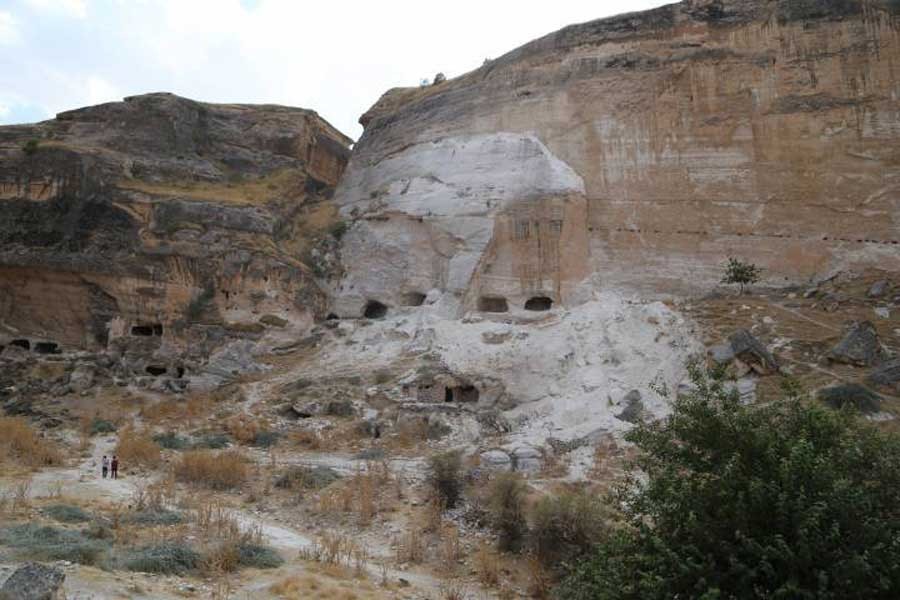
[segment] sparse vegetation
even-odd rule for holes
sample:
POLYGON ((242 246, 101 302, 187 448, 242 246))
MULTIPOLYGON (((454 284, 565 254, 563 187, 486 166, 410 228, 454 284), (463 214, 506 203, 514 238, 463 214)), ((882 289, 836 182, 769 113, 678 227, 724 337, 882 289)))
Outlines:
POLYGON ((58 504, 45 507, 42 512, 54 520, 65 523, 78 523, 85 522, 90 520, 90 515, 78 506, 62 504, 58 504))
POLYGON ((275 479, 274 484, 276 488, 295 490, 301 489, 314 490, 322 489, 340 479, 340 475, 332 469, 324 466, 309 467, 303 466, 292 466, 287 468, 275 479))
POLYGON ((151 573, 180 575, 196 569, 200 563, 201 557, 193 548, 182 542, 169 541, 164 543, 139 548, 132 551, 124 558, 123 565, 127 570, 151 573))
POLYGON ((92 419, 90 426, 90 435, 94 436, 95 435, 114 433, 117 429, 113 423, 107 420, 99 418, 92 419))
POLYGON ((122 464, 130 466, 139 466, 152 469, 160 465, 162 460, 160 446, 145 432, 128 427, 120 432, 115 452, 122 464))
POLYGON ((22 149, 23 153, 27 156, 32 156, 37 153, 40 147, 40 140, 32 138, 28 140, 23 144, 22 149))
POLYGON ((190 439, 175 432, 171 431, 154 436, 153 439, 159 446, 165 449, 176 450, 184 450, 192 446, 190 439))
POLYGON ((63 560, 86 565, 98 565, 110 546, 108 542, 90 538, 81 532, 28 523, 8 528, 0 531, 0 543, 14 549, 27 558, 46 561, 63 560))
POLYGON ((552 571, 557 571, 563 566, 589 553, 595 545, 602 541, 608 530, 606 516, 603 505, 599 499, 585 491, 564 491, 556 495, 543 498, 536 504, 532 515, 531 546, 534 554, 541 564, 552 571))
POLYGON ((180 480, 195 485, 201 485, 216 490, 228 490, 237 488, 244 484, 250 475, 251 463, 243 454, 236 450, 215 451, 205 450, 191 450, 182 454, 175 466, 175 475, 180 480))
POLYGON ((25 418, 19 417, 0 417, 0 461, 9 461, 33 468, 58 465, 62 463, 63 459, 61 451, 55 443, 37 434, 25 418))
POLYGON ((521 475, 514 473, 501 473, 491 484, 488 504, 490 509, 492 526, 498 534, 498 545, 501 550, 514 552, 520 549, 527 533, 528 528, 525 512, 527 486, 521 475))
POLYGON ((721 377, 692 364, 689 371, 696 391, 675 398, 672 415, 661 422, 639 425, 627 436, 642 452, 636 463, 646 480, 635 477, 617 496, 628 525, 601 542, 591 558, 579 566, 557 591, 560 599, 666 599, 675 597, 752 599, 759 598, 895 598, 900 587, 900 555, 895 548, 900 535, 900 437, 882 432, 849 411, 833 411, 796 394, 759 405, 742 405, 737 392, 721 377))
POLYGON ((453 451, 432 455, 428 460, 428 481, 434 495, 444 509, 450 509, 456 506, 461 496, 463 484, 461 471, 462 465, 460 452, 453 451))
POLYGON ((725 273, 720 283, 739 285, 739 293, 743 295, 745 286, 754 284, 760 280, 761 270, 754 264, 734 258, 728 258, 725 268, 725 273))

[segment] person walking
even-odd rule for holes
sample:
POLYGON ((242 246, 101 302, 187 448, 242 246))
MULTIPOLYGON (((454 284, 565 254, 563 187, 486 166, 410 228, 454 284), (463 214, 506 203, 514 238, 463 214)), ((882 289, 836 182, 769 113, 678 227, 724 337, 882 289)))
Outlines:
POLYGON ((119 462, 117 456, 114 455, 112 459, 111 466, 111 470, 110 475, 112 479, 117 479, 118 473, 119 462))
POLYGON ((110 464, 108 457, 104 455, 101 462, 102 478, 106 480, 108 473, 110 464))

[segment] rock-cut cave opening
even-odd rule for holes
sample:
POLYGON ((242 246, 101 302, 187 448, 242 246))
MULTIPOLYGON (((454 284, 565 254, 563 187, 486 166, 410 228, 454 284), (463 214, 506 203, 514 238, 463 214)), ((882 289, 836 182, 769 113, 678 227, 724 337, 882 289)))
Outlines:
POLYGON ((364 317, 370 319, 379 319, 385 317, 388 311, 388 307, 382 303, 375 300, 371 300, 367 302, 364 311, 364 317))
POLYGON ((30 341, 26 339, 15 339, 10 342, 10 346, 15 346, 21 348, 25 350, 30 350, 31 346, 30 341))
POLYGON ((527 300, 524 306, 525 309, 531 311, 546 311, 551 309, 554 301, 550 298, 545 296, 536 296, 527 300))
POLYGON ((145 337, 158 336, 162 336, 163 332, 163 325, 158 323, 154 324, 136 325, 131 328, 131 334, 134 336, 145 337))
POLYGON ((474 386, 468 385, 467 386, 451 387, 445 388, 445 402, 459 402, 463 403, 472 402, 477 402, 479 398, 479 392, 474 386))
POLYGON ((478 302, 478 311, 483 312, 500 313, 509 312, 508 303, 506 299, 502 297, 481 297, 478 302))
POLYGON ((147 373, 153 376, 159 376, 167 374, 167 368, 162 366, 156 366, 150 365, 145 368, 147 373))
POLYGON ((58 344, 54 342, 37 342, 34 347, 34 352, 41 354, 57 354, 61 353, 61 351, 58 344))
POLYGON ((426 299, 426 294, 419 292, 409 292, 403 295, 403 305, 410 307, 415 307, 422 306, 426 299))

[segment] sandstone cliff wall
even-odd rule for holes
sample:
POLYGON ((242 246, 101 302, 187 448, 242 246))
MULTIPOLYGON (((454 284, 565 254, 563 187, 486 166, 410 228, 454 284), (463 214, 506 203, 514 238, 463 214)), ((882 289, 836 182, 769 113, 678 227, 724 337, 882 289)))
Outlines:
POLYGON ((358 219, 345 239, 346 276, 337 290, 336 308, 345 315, 358 314, 367 300, 400 305, 408 294, 440 289, 449 312, 475 307, 481 297, 503 296, 515 309, 537 295, 562 303, 579 302, 578 286, 589 274, 595 287, 655 294, 692 294, 709 288, 721 276, 721 265, 729 254, 760 263, 770 283, 792 282, 824 275, 836 269, 868 265, 900 269, 900 4, 870 0, 690 0, 673 6, 569 27, 532 42, 459 78, 425 88, 391 90, 360 120, 366 128, 335 197, 344 214, 358 219))
POLYGON ((271 324, 302 330, 323 313, 328 302, 311 271, 310 252, 337 217, 329 199, 348 159, 350 141, 311 111, 275 106, 209 105, 166 94, 152 94, 60 114, 55 120, 35 125, 0 127, 0 346, 14 339, 51 340, 64 347, 105 348, 115 339, 120 347, 131 338, 149 338, 166 353, 203 355, 234 336, 261 336, 271 324))

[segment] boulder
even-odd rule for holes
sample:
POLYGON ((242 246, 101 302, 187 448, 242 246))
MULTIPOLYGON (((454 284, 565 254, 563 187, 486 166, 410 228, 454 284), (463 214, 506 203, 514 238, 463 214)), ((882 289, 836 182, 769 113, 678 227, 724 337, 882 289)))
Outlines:
POLYGON ((483 452, 480 456, 481 466, 486 469, 508 471, 512 469, 512 459, 507 452, 495 449, 483 452))
POLYGON ((625 408, 615 417, 619 420, 634 424, 639 422, 644 410, 641 393, 637 390, 632 390, 624 396, 621 402, 625 408))
POLYGON ((879 298, 885 295, 888 291, 889 283, 887 280, 881 280, 876 282, 872 285, 866 295, 871 298, 879 298))
POLYGON ((520 472, 531 473, 539 471, 542 463, 542 454, 538 449, 532 446, 519 446, 512 450, 512 458, 513 470, 520 472))
POLYGON ((818 398, 833 408, 838 409, 850 406, 865 414, 873 414, 879 412, 881 408, 881 397, 864 386, 856 383, 850 383, 833 386, 823 389, 818 393, 818 398))
POLYGON ((0 600, 65 600, 65 592, 62 586, 66 576, 63 571, 57 568, 38 563, 26 563, 15 571, 0 588, 0 600))
POLYGON ((87 390, 94 384, 95 376, 95 371, 93 367, 89 365, 78 365, 69 377, 69 385, 75 392, 79 393, 87 390))
POLYGON ((900 394, 900 359, 894 359, 883 363, 871 372, 867 379, 868 384, 882 391, 892 394, 900 394))
POLYGON ((881 344, 876 329, 870 321, 853 321, 848 324, 845 335, 828 354, 828 359, 833 362, 848 364, 863 367, 876 365, 886 359, 886 352, 881 344))
POLYGON ((751 370, 760 375, 770 375, 779 371, 779 365, 774 357, 759 340, 746 330, 739 330, 730 336, 728 341, 734 356, 734 360, 745 374, 751 370))

